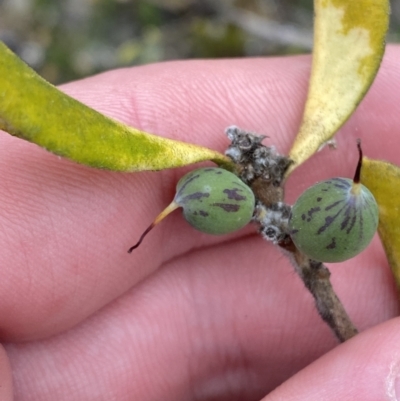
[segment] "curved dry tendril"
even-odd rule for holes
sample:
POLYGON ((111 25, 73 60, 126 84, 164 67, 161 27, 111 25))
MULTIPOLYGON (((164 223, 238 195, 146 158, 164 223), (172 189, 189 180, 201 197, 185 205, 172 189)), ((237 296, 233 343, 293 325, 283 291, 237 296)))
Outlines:
POLYGON ((150 225, 143 233, 140 237, 139 241, 128 250, 128 253, 131 253, 134 249, 138 248, 147 234, 161 221, 172 212, 181 206, 179 205, 173 201, 173 202, 158 215, 150 225))

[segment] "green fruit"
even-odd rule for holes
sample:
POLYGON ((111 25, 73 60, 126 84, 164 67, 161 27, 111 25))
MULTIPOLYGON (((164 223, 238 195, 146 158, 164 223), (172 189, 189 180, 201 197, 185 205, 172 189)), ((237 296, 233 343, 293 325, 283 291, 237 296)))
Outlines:
POLYGON ((198 230, 209 234, 220 235, 236 231, 248 224, 252 218, 255 205, 255 198, 251 189, 234 174, 224 169, 212 167, 207 167, 192 171, 181 178, 177 185, 177 191, 173 202, 157 216, 153 222, 144 232, 137 243, 128 250, 129 254, 139 246, 144 238, 151 229, 170 213, 182 206, 184 217, 188 223, 198 230))
POLYGON ((188 223, 198 230, 209 234, 218 235, 230 233, 240 229, 249 223, 253 214, 255 203, 255 199, 252 190, 235 175, 224 169, 211 167, 207 167, 192 171, 181 178, 177 185, 177 191, 174 202, 183 208, 183 214, 188 223))
POLYGON ((296 247, 311 259, 322 262, 340 262, 352 258, 366 248, 372 239, 377 229, 378 223, 378 206, 371 192, 363 185, 356 180, 345 178, 333 178, 316 184, 304 192, 293 206, 289 222, 290 235, 296 247))

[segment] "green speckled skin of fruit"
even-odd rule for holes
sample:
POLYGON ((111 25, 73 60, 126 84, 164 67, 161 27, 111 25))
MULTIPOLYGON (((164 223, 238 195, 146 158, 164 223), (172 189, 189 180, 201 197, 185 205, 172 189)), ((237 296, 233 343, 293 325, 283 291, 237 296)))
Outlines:
POLYGON ((252 218, 255 204, 255 198, 253 193, 249 187, 245 184, 235 175, 224 169, 211 167, 194 170, 181 178, 177 185, 177 192, 174 201, 183 208, 183 214, 188 223, 198 230, 209 234, 218 235, 226 234, 238 230, 248 224, 252 218))
POLYGON ((378 223, 378 206, 371 192, 361 184, 358 193, 352 193, 353 181, 346 178, 334 178, 316 184, 304 192, 299 198, 293 207, 289 221, 290 235, 297 248, 311 259, 322 262, 340 262, 352 258, 366 248, 372 239, 377 229, 378 223))

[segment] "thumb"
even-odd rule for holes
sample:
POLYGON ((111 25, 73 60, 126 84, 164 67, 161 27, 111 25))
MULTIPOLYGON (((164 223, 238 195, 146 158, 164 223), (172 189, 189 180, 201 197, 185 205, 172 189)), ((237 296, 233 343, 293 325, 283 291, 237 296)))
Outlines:
POLYGON ((356 399, 365 401, 388 400, 395 401, 400 399, 400 353, 398 349, 400 338, 400 319, 396 318, 375 327, 357 336, 332 350, 284 383, 262 400, 267 401, 278 401, 282 400, 289 401, 302 400, 315 401, 352 400, 356 399))

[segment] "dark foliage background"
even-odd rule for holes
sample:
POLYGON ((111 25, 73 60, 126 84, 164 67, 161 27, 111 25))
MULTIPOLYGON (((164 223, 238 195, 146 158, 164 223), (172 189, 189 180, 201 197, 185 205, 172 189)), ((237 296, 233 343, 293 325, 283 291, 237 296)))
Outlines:
MULTIPOLYGON (((50 81, 56 84, 86 76, 112 68, 175 59, 195 58, 236 57, 287 54, 310 52, 312 48, 312 31, 313 13, 312 0, 0 0, 0 38, 43 76, 50 81)), ((392 0, 391 30, 388 40, 392 42, 400 42, 400 0, 392 0)))

